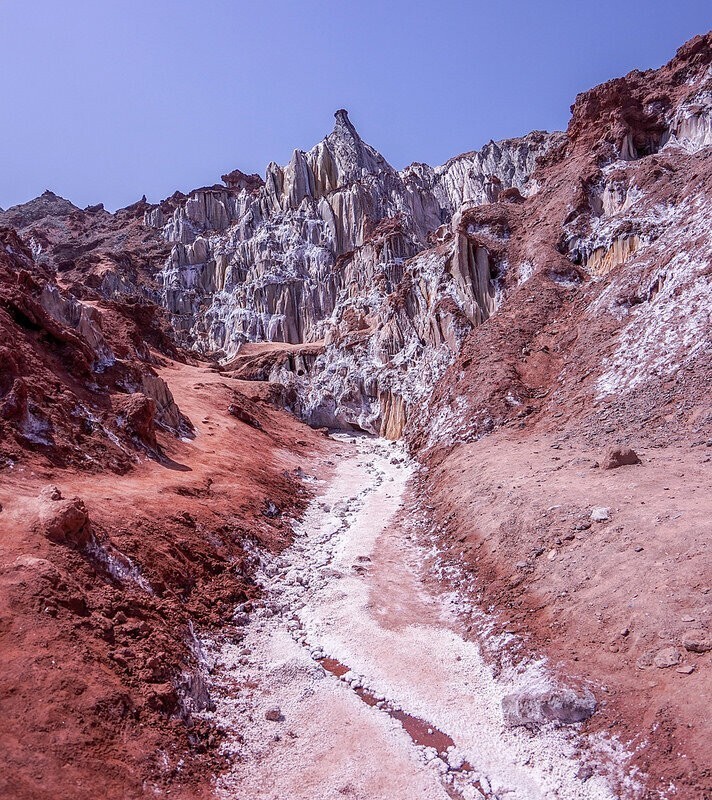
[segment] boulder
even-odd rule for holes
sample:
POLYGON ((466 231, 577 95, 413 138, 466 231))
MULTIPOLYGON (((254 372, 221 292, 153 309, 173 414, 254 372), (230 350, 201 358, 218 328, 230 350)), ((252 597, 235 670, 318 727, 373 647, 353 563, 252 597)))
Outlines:
POLYGON ((601 465, 604 470, 615 469, 625 465, 635 465, 641 463, 640 459, 636 453, 632 448, 619 446, 613 446, 607 451, 602 461, 601 465))
POLYGON ((144 444, 153 449, 157 448, 155 425, 155 415, 156 405, 154 400, 139 392, 130 395, 122 396, 116 401, 117 421, 138 438, 144 444))
POLYGON ((143 374, 141 392, 155 403, 154 417, 157 424, 175 433, 184 435, 192 433, 193 427, 189 419, 180 411, 166 382, 158 376, 150 374, 143 374))
POLYGON ((55 485, 48 485, 41 490, 40 494, 40 498, 45 501, 55 501, 63 499, 62 491, 55 485))
POLYGON ((587 689, 577 692, 569 688, 549 689, 541 691, 525 689, 505 696, 502 701, 505 725, 509 727, 523 726, 533 730, 547 723, 553 723, 566 725, 581 722, 587 719, 595 712, 597 705, 594 695, 587 689))
POLYGON ((169 681, 152 685, 151 690, 147 698, 149 707, 155 710, 160 711, 166 714, 171 714, 177 709, 179 702, 179 697, 175 687, 169 681))
POLYGON ((92 537, 91 527, 88 512, 82 500, 77 497, 70 499, 63 499, 57 487, 49 486, 40 495, 40 502, 39 526, 43 535, 53 542, 75 547, 82 547, 88 544, 92 537))
POLYGON ((704 653, 712 650, 712 634, 703 629, 695 629, 685 633, 682 640, 683 645, 687 651, 697 653, 704 653))

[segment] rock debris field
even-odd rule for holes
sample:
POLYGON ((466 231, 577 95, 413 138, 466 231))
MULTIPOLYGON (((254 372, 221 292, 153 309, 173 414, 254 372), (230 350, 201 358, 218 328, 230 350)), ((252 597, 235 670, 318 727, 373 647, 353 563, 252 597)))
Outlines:
MULTIPOLYGON (((227 733, 223 750, 231 765, 219 782, 219 794, 226 798, 397 798, 513 798, 615 798, 604 774, 593 774, 580 760, 582 734, 572 725, 557 728, 551 723, 534 731, 505 724, 502 699, 530 696, 549 682, 543 663, 534 663, 525 670, 502 670, 496 679, 476 643, 462 638, 457 597, 429 592, 422 577, 429 553, 403 512, 404 494, 414 469, 400 444, 339 433, 341 448, 333 477, 319 486, 315 499, 296 528, 295 543, 277 558, 255 553, 260 560, 258 579, 264 589, 263 601, 249 614, 236 610, 237 633, 224 642, 203 640, 216 708, 207 714, 227 733)), ((597 741, 598 750, 609 749, 612 760, 624 760, 625 754, 611 742, 597 741)))

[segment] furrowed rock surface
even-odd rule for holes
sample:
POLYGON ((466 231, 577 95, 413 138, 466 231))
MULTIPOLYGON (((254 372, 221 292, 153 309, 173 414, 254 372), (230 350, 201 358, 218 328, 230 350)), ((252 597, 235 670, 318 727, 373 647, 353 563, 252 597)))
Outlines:
POLYGON ((682 426, 692 425, 701 438, 708 434, 712 420, 706 400, 712 386, 710 330, 710 257, 712 229, 709 222, 712 160, 708 128, 712 115, 711 40, 710 34, 687 43, 669 64, 656 71, 634 72, 578 96, 565 139, 544 158, 532 178, 539 191, 520 202, 480 205, 463 211, 471 231, 492 230, 493 220, 508 233, 501 240, 500 262, 506 264, 501 290, 508 299, 486 325, 472 329, 457 358, 437 386, 429 408, 414 409, 407 434, 414 448, 451 446, 455 441, 471 441, 503 426, 551 426, 585 432, 592 440, 628 425, 640 426, 644 433, 665 442, 682 426))
POLYGON ((29 451, 56 466, 73 466, 84 470, 125 472, 144 453, 145 437, 155 450, 155 424, 177 436, 191 435, 192 424, 179 410, 166 383, 155 372, 156 361, 142 333, 151 329, 150 323, 143 329, 126 310, 130 305, 82 301, 59 287, 49 269, 36 263, 30 250, 13 229, 0 227, 0 452, 4 466, 12 466, 29 451), (124 423, 123 406, 139 393, 154 408, 143 437, 136 440, 124 423))
MULTIPOLYGON (((457 350, 466 331, 485 320, 497 306, 499 270, 486 243, 480 243, 462 222, 462 208, 496 199, 508 190, 515 199, 535 188, 528 179, 537 159, 562 139, 560 135, 534 133, 523 139, 494 143, 434 169, 420 163, 397 173, 374 149, 362 141, 344 110, 339 110, 333 132, 308 152, 295 151, 288 166, 269 165, 264 183, 236 171, 226 177, 227 186, 196 190, 167 217, 161 206, 146 213, 146 223, 160 228, 173 250, 161 274, 163 300, 182 343, 230 362, 245 342, 265 341, 323 346, 323 353, 301 357, 295 370, 293 360, 281 358, 265 373, 269 380, 286 385, 293 399, 291 408, 312 424, 362 429, 397 439, 403 429, 407 406, 423 397, 422 385, 432 386, 457 350)), ((499 233, 487 233, 498 242, 499 233)))

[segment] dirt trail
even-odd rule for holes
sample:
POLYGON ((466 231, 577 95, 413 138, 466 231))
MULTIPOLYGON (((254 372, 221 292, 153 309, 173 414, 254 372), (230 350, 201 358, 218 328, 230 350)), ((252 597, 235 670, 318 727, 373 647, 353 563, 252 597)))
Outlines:
POLYGON ((343 437, 335 473, 298 526, 295 544, 278 558, 262 559, 261 578, 266 591, 264 604, 250 616, 237 614, 245 633, 226 645, 206 644, 214 663, 215 721, 228 732, 226 748, 233 768, 221 781, 220 794, 227 798, 376 798, 412 800, 443 798, 614 798, 601 775, 579 780, 576 757, 579 733, 571 729, 543 731, 536 735, 504 727, 500 699, 512 689, 545 680, 541 664, 532 664, 526 671, 494 678, 477 645, 461 637, 455 613, 458 598, 429 594, 420 576, 428 554, 419 547, 406 520, 396 521, 412 469, 400 445, 364 438, 343 437))

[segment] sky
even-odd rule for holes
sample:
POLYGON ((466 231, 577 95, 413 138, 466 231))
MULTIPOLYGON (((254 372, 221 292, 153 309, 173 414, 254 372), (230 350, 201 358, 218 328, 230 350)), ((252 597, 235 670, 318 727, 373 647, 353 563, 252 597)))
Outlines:
POLYGON ((269 162, 287 163, 294 148, 308 149, 333 129, 333 111, 344 106, 362 137, 399 168, 417 160, 436 164, 490 141, 524 134, 533 129, 565 129, 575 94, 627 71, 661 66, 689 38, 712 28, 711 0, 488 0, 329 0, 0 0, 0 95, 4 117, 0 130, 0 208, 26 201, 48 188, 82 206, 102 202, 112 211, 146 195, 153 203, 179 190, 220 182, 220 175, 235 168, 263 174, 269 162))

